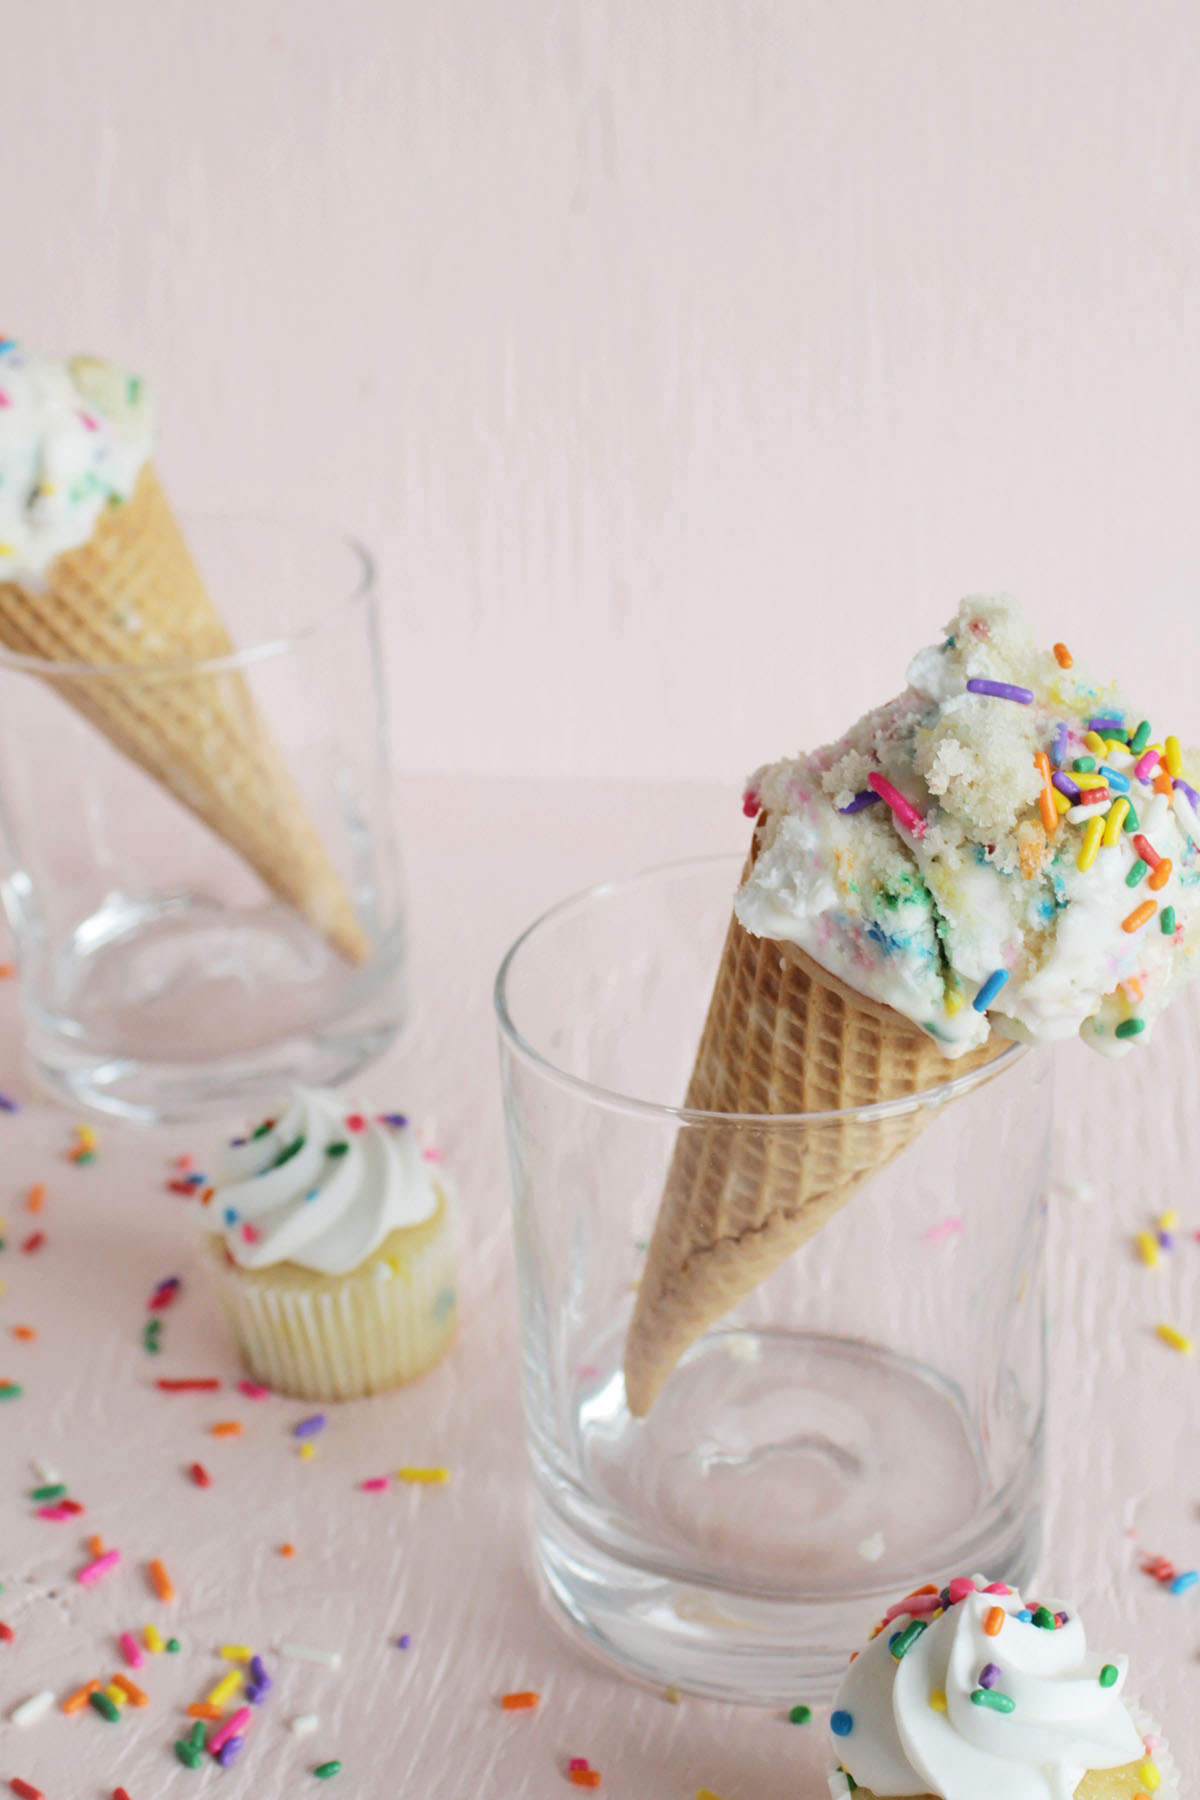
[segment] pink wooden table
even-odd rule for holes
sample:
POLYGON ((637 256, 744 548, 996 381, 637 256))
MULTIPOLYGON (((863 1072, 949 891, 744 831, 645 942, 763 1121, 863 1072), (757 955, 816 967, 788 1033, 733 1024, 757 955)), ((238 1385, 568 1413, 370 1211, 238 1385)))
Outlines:
MULTIPOLYGON (((798 1729, 770 1712, 661 1698, 587 1662, 542 1612, 531 1585, 506 1176, 490 1008, 492 973, 514 933, 548 902, 594 879, 693 851, 739 847, 745 835, 736 793, 711 789, 425 781, 402 784, 399 797, 412 893, 414 1021, 406 1040, 364 1084, 369 1098, 410 1111, 432 1128, 460 1190, 466 1223, 464 1332, 448 1362, 410 1393, 333 1409, 312 1461, 302 1460, 289 1428, 312 1407, 245 1398, 212 1299, 191 1272, 189 1203, 165 1192, 169 1158, 210 1141, 202 1132, 135 1133, 103 1125, 95 1164, 71 1166, 72 1115, 34 1104, 0 1122, 0 1211, 5 1214, 0 1374, 25 1389, 0 1412, 1 1617, 16 1637, 0 1647, 0 1714, 45 1687, 59 1695, 121 1667, 116 1637, 151 1620, 181 1640, 180 1654, 149 1656, 137 1675, 152 1704, 111 1726, 92 1711, 0 1726, 0 1778, 24 1777, 53 1800, 102 1800, 120 1783, 134 1800, 214 1790, 274 1800, 321 1792, 367 1800, 551 1800, 568 1794, 566 1759, 588 1756, 614 1800, 692 1800, 703 1785, 725 1800, 821 1800, 825 1722, 798 1729), (229 1641, 261 1649, 276 1680, 235 1769, 192 1773, 172 1756, 187 1704, 203 1697, 224 1670, 214 1650, 229 1641), (87 1512, 55 1524, 35 1517, 31 1457, 54 1466, 87 1512), (185 1290, 164 1319, 160 1357, 141 1348, 146 1298, 159 1279, 178 1272, 185 1290), (405 1463, 449 1465, 449 1486, 361 1492, 360 1481, 405 1463), (121 1567, 90 1589, 75 1583, 89 1531, 122 1550, 121 1567), (280 1659, 273 1646, 285 1639, 342 1652, 337 1670, 280 1659), (220 1393, 164 1395, 152 1383, 165 1376, 218 1375, 220 1393), (179 1594, 171 1606, 154 1599, 144 1571, 154 1556, 165 1561, 179 1594), (502 1713, 499 1694, 528 1686, 544 1696, 537 1713, 502 1713), (25 1216, 22 1196, 35 1179, 50 1193, 40 1219, 25 1216), (328 1790, 307 1772, 334 1757, 344 1768, 328 1790), (319 1729, 301 1740, 285 1721, 315 1712, 319 1729), (215 1439, 209 1427, 236 1418, 243 1435, 215 1439), (213 1485, 196 1487, 186 1471, 200 1459, 213 1485), (19 1245, 37 1225, 47 1241, 29 1255, 19 1245)), ((1051 1320, 1053 1371, 1046 1587, 1079 1603, 1096 1645, 1131 1652, 1135 1692, 1164 1720, 1185 1773, 1198 1766, 1200 1710, 1194 1705, 1200 1590, 1174 1598, 1138 1570, 1143 1551, 1166 1552, 1181 1570, 1200 1564, 1200 1369, 1154 1338, 1160 1318, 1200 1336, 1200 1208, 1195 1189, 1200 994, 1180 1004, 1149 1050, 1112 1067, 1075 1045, 1061 1052, 1051 1320), (1181 1211, 1178 1247, 1150 1272, 1131 1253, 1132 1234, 1169 1203, 1181 1211)), ((0 1088, 29 1101, 20 1067, 16 991, 0 985, 0 1088)))

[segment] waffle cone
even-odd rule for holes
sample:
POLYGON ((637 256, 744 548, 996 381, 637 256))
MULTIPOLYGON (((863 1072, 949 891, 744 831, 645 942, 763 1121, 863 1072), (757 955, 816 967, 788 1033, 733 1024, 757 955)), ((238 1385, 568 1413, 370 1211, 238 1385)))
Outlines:
POLYGON ((272 733, 238 671, 159 674, 155 665, 228 657, 235 649, 204 585, 153 470, 147 465, 128 504, 103 512, 87 544, 58 556, 39 587, 0 582, 0 643, 12 651, 48 661, 144 671, 144 679, 46 674, 43 679, 121 751, 173 794, 253 868, 272 892, 300 912, 350 961, 362 962, 370 949, 347 892, 330 862, 272 733))
MULTIPOLYGON (((743 1123, 681 1123, 624 1350, 626 1395, 632 1413, 644 1417, 684 1351, 831 1219, 865 1181, 909 1144, 934 1117, 932 1110, 913 1108, 876 1118, 835 1120, 781 1131, 743 1123)), ((795 945, 750 935, 735 917, 731 921, 684 1108, 734 1114, 812 1114, 898 1101, 971 1072, 1007 1047, 995 1039, 951 1063, 928 1035, 892 1009, 864 997, 827 972, 795 945)))

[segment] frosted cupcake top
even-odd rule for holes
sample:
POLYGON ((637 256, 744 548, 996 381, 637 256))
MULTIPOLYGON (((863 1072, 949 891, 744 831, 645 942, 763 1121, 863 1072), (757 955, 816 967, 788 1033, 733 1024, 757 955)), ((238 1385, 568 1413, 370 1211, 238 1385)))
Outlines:
POLYGON ((0 580, 32 580, 43 574, 58 555, 87 543, 105 506, 129 499, 153 447, 155 424, 155 403, 146 382, 88 356, 60 360, 33 353, 11 339, 0 338, 0 580))
POLYGON ((836 744, 758 769, 747 788, 746 811, 761 814, 758 859, 734 902, 739 921, 754 935, 794 942, 847 985, 912 1019, 952 1057, 984 1043, 993 1024, 1003 1036, 1044 1042, 1081 1032, 1094 1047, 1115 1054, 1144 1039, 1160 1011, 1200 965, 1199 759, 1113 688, 1101 689, 1076 667, 1064 646, 1042 652, 1011 602, 967 600, 950 623, 945 640, 914 658, 905 694, 868 713, 836 744))
MULTIPOLYGON (((930 1587, 894 1605, 867 1646, 853 1659, 836 1699, 831 1721, 837 1758, 856 1784, 880 1797, 932 1795, 941 1800, 1070 1800, 1086 1772, 1146 1763, 1144 1788, 1158 1787, 1157 1773, 1123 1699, 1128 1658, 1088 1653, 1082 1622, 1062 1601, 1024 1602, 1016 1590, 975 1577, 959 1579, 940 1592, 930 1587)), ((833 1778, 831 1791, 849 1792, 849 1783, 833 1778)))
POLYGON ((408 1120, 399 1114, 371 1115, 349 1108, 333 1093, 297 1087, 286 1112, 259 1125, 249 1137, 233 1140, 211 1204, 221 1217, 226 1247, 234 1262, 248 1271, 286 1262, 326 1275, 348 1274, 374 1252, 394 1230, 420 1224, 434 1214, 440 1196, 408 1120))

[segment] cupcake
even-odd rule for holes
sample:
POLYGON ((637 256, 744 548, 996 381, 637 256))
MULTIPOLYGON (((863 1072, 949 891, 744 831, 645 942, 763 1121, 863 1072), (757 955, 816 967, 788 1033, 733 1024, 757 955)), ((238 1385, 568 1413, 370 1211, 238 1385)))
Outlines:
POLYGON ((830 1795, 919 1800, 1167 1800, 1179 1800, 1178 1773, 1154 1725, 1125 1702, 1126 1656, 1088 1654, 1082 1622, 1063 1601, 1025 1602, 1013 1588, 978 1577, 957 1579, 945 1590, 928 1587, 891 1606, 864 1650, 855 1655, 838 1693, 831 1719, 837 1765, 830 1777, 830 1795))
POLYGON ((454 1333, 457 1307, 455 1237, 451 1196, 442 1179, 434 1173, 405 1117, 396 1113, 376 1116, 350 1110, 332 1093, 297 1088, 287 1111, 231 1143, 224 1169, 211 1191, 208 1216, 221 1227, 208 1241, 208 1257, 225 1310, 247 1367, 256 1379, 280 1392, 312 1400, 344 1399, 375 1393, 416 1378, 442 1355, 454 1333))

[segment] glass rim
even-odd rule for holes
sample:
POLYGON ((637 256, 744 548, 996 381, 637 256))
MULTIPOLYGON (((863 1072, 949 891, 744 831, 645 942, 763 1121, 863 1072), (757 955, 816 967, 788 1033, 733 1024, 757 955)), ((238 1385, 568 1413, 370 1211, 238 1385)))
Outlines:
MULTIPOLYGON (((598 1084, 563 1068, 533 1046, 515 1022, 509 1002, 509 981, 518 956, 542 929, 571 912, 621 891, 649 884, 659 878, 721 864, 740 868, 744 863, 744 852, 721 852, 669 861, 577 890, 543 911, 513 941, 500 963, 493 986, 493 1003, 501 1039, 510 1049, 556 1083, 612 1110, 681 1123, 793 1130, 853 1120, 867 1122, 904 1115, 914 1110, 943 1104, 987 1083, 1027 1055, 1035 1046, 1013 1041, 990 1062, 969 1072, 900 1098, 840 1109, 801 1113, 742 1113, 715 1111, 649 1100, 598 1084)), ((731 900, 737 883, 730 883, 731 900)))
POLYGON ((317 616, 303 624, 218 656, 203 658, 177 657, 141 664, 80 662, 54 659, 12 651, 0 643, 0 667, 42 677, 100 681, 124 679, 155 680, 224 673, 243 669, 275 658, 322 632, 373 597, 377 570, 374 558, 360 539, 334 527, 277 514, 224 511, 182 512, 180 519, 186 541, 188 524, 202 527, 219 524, 265 527, 296 533, 307 530, 348 550, 354 567, 349 592, 320 610, 317 616))

